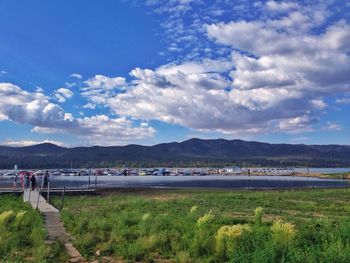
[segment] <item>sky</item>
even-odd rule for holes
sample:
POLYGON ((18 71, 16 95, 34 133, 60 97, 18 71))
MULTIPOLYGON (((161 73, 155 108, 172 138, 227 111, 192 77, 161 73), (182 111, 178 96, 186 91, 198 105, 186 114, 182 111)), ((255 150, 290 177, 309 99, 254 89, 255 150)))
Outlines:
POLYGON ((350 144, 350 4, 347 0, 270 1, 216 0, 60 0, 36 0, 30 1, 0 0, 0 145, 21 146, 49 142, 68 147, 99 145, 104 146, 134 144, 153 145, 159 143, 186 140, 192 138, 214 139, 219 138, 261 141, 273 143, 314 144, 350 144))

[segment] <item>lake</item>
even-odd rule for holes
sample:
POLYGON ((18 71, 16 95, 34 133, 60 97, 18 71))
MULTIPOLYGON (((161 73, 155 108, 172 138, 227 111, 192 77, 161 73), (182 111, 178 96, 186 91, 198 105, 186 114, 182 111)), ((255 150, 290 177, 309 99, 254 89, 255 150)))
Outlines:
MULTIPOLYGON (((346 180, 332 179, 322 179, 314 177, 279 176, 223 176, 212 175, 208 176, 125 176, 98 176, 96 183, 97 187, 102 188, 130 188, 137 187, 192 188, 242 188, 267 189, 290 188, 319 188, 348 187, 350 186, 350 182, 346 180)), ((62 177, 61 176, 51 178, 51 187, 89 187, 89 177, 62 177)), ((0 178, 0 188, 11 187, 12 185, 10 178, 0 178)), ((95 182, 95 177, 90 177, 90 186, 94 188, 95 182)), ((38 177, 38 182, 40 185, 40 180, 38 177)))

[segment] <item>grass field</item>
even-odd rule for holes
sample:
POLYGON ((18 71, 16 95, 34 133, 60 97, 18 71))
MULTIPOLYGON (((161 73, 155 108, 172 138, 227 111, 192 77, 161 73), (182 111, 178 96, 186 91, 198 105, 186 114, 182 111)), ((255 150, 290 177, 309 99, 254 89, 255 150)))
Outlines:
POLYGON ((23 197, 19 197, 14 195, 0 195, 0 262, 63 262, 67 259, 64 248, 60 243, 54 243, 50 245, 45 244, 46 233, 41 215, 27 204, 23 203, 23 197))
POLYGON ((319 190, 310 189, 294 191, 226 191, 182 190, 155 190, 113 193, 89 197, 66 197, 62 216, 68 231, 75 236, 77 249, 90 260, 95 259, 107 262, 118 261, 133 262, 137 261, 146 262, 350 262, 350 189, 319 190))
POLYGON ((316 173, 312 172, 314 173, 308 173, 310 174, 304 173, 296 173, 295 176, 308 177, 314 177, 330 179, 338 179, 349 180, 350 178, 350 174, 349 172, 339 173, 316 173))

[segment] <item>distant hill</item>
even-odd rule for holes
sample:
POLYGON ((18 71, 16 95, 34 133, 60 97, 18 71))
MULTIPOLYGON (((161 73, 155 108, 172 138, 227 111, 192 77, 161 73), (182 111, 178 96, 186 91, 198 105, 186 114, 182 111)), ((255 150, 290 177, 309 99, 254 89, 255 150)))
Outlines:
POLYGON ((315 145, 293 144, 273 144, 258 142, 251 142, 240 140, 226 140, 222 139, 210 140, 193 139, 178 143, 176 142, 147 146, 135 145, 104 147, 99 146, 67 148, 48 143, 22 147, 0 146, 0 169, 12 168, 16 163, 22 168, 51 168, 80 167, 107 167, 116 166, 139 167, 150 167, 163 166, 167 167, 178 166, 207 166, 242 165, 285 166, 289 165, 327 167, 350 166, 350 146, 340 145, 315 145))

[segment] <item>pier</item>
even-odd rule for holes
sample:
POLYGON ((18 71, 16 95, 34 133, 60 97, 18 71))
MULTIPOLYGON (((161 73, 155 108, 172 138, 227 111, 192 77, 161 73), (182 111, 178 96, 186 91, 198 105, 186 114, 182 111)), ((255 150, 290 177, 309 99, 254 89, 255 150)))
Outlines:
POLYGON ((49 243, 53 242, 57 240, 63 243, 70 258, 68 262, 87 262, 81 255, 78 250, 74 247, 72 243, 73 237, 66 231, 64 226, 60 218, 60 211, 48 203, 40 193, 38 189, 33 191, 26 188, 23 192, 23 198, 24 202, 29 202, 33 209, 37 209, 43 215, 46 228, 48 233, 47 242, 49 243))

